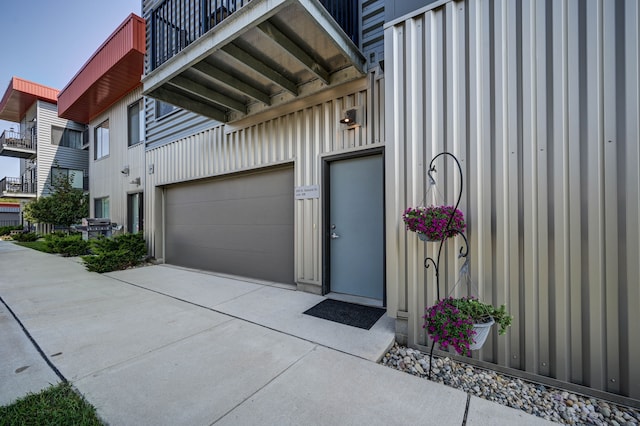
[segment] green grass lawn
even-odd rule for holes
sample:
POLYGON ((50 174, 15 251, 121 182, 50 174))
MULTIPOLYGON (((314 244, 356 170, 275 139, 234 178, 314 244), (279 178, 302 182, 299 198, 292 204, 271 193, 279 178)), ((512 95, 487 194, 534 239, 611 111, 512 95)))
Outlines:
POLYGON ((15 244, 25 247, 47 253, 51 253, 44 240, 41 241, 29 242, 15 242, 15 244))
POLYGON ((63 425, 102 426, 103 424, 97 417, 95 408, 74 391, 69 383, 63 383, 49 387, 38 394, 30 394, 10 405, 0 407, 0 425, 63 425))

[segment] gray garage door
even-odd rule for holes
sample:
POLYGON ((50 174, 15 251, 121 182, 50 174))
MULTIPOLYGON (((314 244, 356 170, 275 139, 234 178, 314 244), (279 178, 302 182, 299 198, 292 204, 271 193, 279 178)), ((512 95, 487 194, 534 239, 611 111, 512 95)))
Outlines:
POLYGON ((167 188, 165 201, 166 227, 166 262, 176 265, 284 283, 294 283, 294 219, 293 210, 294 202, 293 169, 289 167, 233 176, 226 178, 174 185, 167 188))

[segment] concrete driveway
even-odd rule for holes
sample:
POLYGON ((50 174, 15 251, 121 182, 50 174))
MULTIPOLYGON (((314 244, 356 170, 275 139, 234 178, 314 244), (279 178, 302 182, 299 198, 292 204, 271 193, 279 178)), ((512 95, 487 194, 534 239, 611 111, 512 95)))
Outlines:
POLYGON ((324 299, 319 296, 298 292, 285 285, 251 282, 167 266, 151 266, 101 275, 87 272, 78 260, 49 255, 0 241, 0 376, 0 405, 8 404, 29 392, 36 392, 65 377, 96 407, 101 418, 110 425, 363 425, 418 424, 457 425, 468 424, 543 424, 548 422, 525 413, 475 398, 452 388, 408 375, 374 363, 393 342, 393 320, 385 316, 370 330, 363 330, 303 315, 303 311, 324 299))

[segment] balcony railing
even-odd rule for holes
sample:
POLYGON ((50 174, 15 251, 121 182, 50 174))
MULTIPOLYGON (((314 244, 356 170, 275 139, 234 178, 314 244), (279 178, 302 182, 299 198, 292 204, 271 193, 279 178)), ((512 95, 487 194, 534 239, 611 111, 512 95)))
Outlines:
POLYGON ((24 179, 16 177, 4 177, 0 182, 0 193, 5 195, 10 194, 35 194, 37 190, 37 183, 34 181, 28 181, 24 179))
POLYGON ((12 148, 16 148, 30 150, 36 150, 36 139, 35 135, 26 135, 10 130, 5 130, 0 136, 0 145, 4 147, 12 148))
MULTIPOLYGON (((191 43, 238 10, 248 4, 251 0, 164 0, 151 12, 150 21, 150 62, 152 70, 156 68, 178 53, 191 43)), ((357 0, 319 0, 357 47, 359 42, 358 5, 357 0)))

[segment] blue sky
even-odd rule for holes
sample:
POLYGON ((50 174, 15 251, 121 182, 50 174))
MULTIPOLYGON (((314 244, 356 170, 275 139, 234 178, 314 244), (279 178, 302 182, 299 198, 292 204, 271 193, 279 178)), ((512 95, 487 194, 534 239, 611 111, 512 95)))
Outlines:
MULTIPOLYGON (((130 13, 141 14, 141 0, 110 0, 104 3, 84 0, 66 0, 59 2, 48 0, 5 0, 0 3, 0 9, 2 36, 0 40, 0 99, 4 94, 11 78, 15 76, 61 90, 96 50, 130 13)), ((8 157, 0 156, 0 179, 6 176, 19 177, 19 161, 8 157)), ((0 120, 0 133, 14 125, 8 122, 0 120)))

